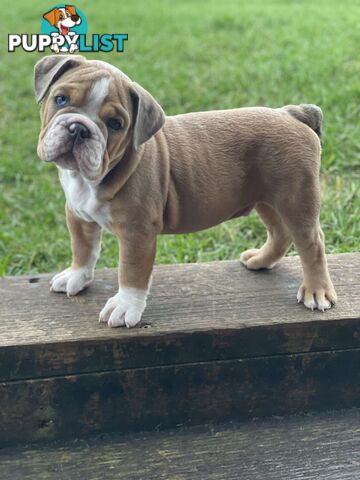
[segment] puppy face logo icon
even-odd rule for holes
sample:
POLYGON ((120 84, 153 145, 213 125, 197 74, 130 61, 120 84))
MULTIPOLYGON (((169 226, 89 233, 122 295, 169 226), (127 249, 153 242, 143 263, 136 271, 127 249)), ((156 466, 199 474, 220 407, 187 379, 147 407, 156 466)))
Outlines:
POLYGON ((65 8, 54 8, 48 12, 43 15, 43 18, 49 22, 51 26, 56 26, 61 34, 65 35, 69 33, 70 28, 81 23, 81 18, 77 15, 75 6, 69 5, 65 5, 65 8))
MULTIPOLYGON (((52 27, 56 27, 60 35, 66 38, 67 36, 72 37, 76 33, 71 31, 72 28, 80 24, 82 21, 81 17, 78 14, 75 6, 71 5, 66 5, 63 7, 57 7, 45 13, 43 17, 52 27)), ((74 53, 75 50, 78 50, 78 45, 75 43, 71 43, 69 47, 68 46, 64 46, 60 48, 58 44, 55 44, 50 47, 55 53, 59 53, 60 51, 74 53)))
POLYGON ((18 48, 30 53, 36 51, 43 52, 49 47, 55 55, 61 53, 88 52, 108 52, 115 51, 120 53, 124 51, 124 42, 128 40, 128 33, 104 33, 100 34, 96 33, 91 35, 87 35, 87 18, 81 10, 73 5, 63 4, 57 4, 45 13, 42 14, 40 29, 41 33, 39 34, 32 33, 28 34, 8 34, 8 52, 15 52, 18 48))

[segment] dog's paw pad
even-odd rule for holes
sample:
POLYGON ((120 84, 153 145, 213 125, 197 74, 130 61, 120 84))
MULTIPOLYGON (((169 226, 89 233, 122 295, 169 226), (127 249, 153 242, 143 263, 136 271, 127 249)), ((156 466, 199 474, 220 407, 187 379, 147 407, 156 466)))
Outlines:
POLYGON ((133 288, 120 288, 119 292, 113 297, 109 299, 100 313, 99 320, 101 322, 107 323, 109 327, 116 327, 125 326, 129 328, 136 326, 140 322, 141 317, 146 305, 146 301, 147 291, 133 288))

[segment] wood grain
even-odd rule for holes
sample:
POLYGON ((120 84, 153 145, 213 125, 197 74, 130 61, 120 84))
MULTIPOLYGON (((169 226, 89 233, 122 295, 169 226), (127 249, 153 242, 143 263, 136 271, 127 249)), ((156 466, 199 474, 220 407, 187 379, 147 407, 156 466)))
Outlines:
POLYGON ((179 424, 197 424, 230 420, 242 420, 259 416, 278 415, 336 408, 360 407, 360 348, 342 351, 284 355, 276 355, 263 357, 133 369, 11 382, 0 384, 0 444, 82 437, 97 432, 126 432, 174 427, 179 424))
POLYGON ((240 424, 235 423, 216 426, 209 425, 196 428, 179 429, 166 432, 122 436, 116 435, 89 438, 85 441, 60 442, 39 446, 28 446, 15 449, 0 450, 1 480, 160 480, 313 480, 357 480, 360 476, 360 410, 311 415, 273 418, 264 421, 257 420, 240 424))
POLYGON ((296 302, 296 292, 301 279, 301 270, 298 257, 285 258, 274 270, 267 272, 249 272, 236 261, 199 264, 156 266, 152 290, 140 329, 111 329, 98 322, 98 313, 109 296, 115 292, 117 283, 115 270, 97 271, 95 283, 83 294, 69 299, 65 295, 50 293, 48 287, 49 275, 29 276, 0 279, 0 380, 5 381, 61 375, 216 360, 253 357, 285 353, 300 353, 355 348, 360 347, 360 254, 355 254, 328 255, 329 266, 339 297, 338 305, 326 313, 312 312, 296 302))
POLYGON ((156 269, 153 289, 141 329, 110 329, 97 321, 98 310, 116 288, 116 272, 112 270, 99 271, 94 285, 80 296, 70 299, 63 295, 49 293, 48 286, 50 276, 3 278, 0 285, 0 445, 26 441, 38 441, 85 436, 97 432, 148 430, 173 427, 179 424, 193 424, 326 409, 360 406, 360 301, 358 296, 360 283, 360 254, 329 255, 329 265, 339 297, 339 304, 328 313, 312 312, 297 304, 295 296, 301 276, 298 258, 287 258, 272 272, 249 272, 237 262, 220 262, 193 265, 161 266, 156 269))

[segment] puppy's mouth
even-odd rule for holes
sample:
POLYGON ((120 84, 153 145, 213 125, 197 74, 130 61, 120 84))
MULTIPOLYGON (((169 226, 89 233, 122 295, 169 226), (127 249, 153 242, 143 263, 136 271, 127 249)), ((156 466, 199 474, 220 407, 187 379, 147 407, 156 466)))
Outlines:
POLYGON ((72 152, 71 148, 68 152, 64 153, 61 154, 54 158, 54 162, 59 168, 75 171, 80 171, 80 170, 72 152))
POLYGON ((62 25, 60 25, 62 35, 64 35, 64 36, 68 34, 69 30, 69 28, 62 25))
POLYGON ((53 151, 50 161, 54 162, 59 168, 80 172, 87 178, 93 178, 97 173, 100 165, 98 159, 93 156, 92 153, 94 149, 92 143, 85 141, 80 141, 71 137, 68 141, 60 147, 53 151))
POLYGON ((48 129, 45 135, 39 142, 38 153, 40 158, 48 162, 54 162, 61 168, 80 172, 86 178, 90 180, 96 179, 102 170, 104 153, 106 148, 106 139, 96 124, 83 115, 77 114, 63 114, 56 117, 48 129))

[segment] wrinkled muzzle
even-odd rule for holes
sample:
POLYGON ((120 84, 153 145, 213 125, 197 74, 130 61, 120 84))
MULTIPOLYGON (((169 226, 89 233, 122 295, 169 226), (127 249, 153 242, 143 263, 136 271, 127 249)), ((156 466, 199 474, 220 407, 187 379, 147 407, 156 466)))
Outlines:
POLYGON ((38 154, 41 159, 47 162, 54 162, 60 167, 65 169, 79 171, 84 178, 92 182, 100 180, 103 169, 103 162, 106 146, 106 139, 96 123, 84 115, 80 114, 67 113, 58 115, 54 118, 47 129, 40 135, 38 147, 38 154))

